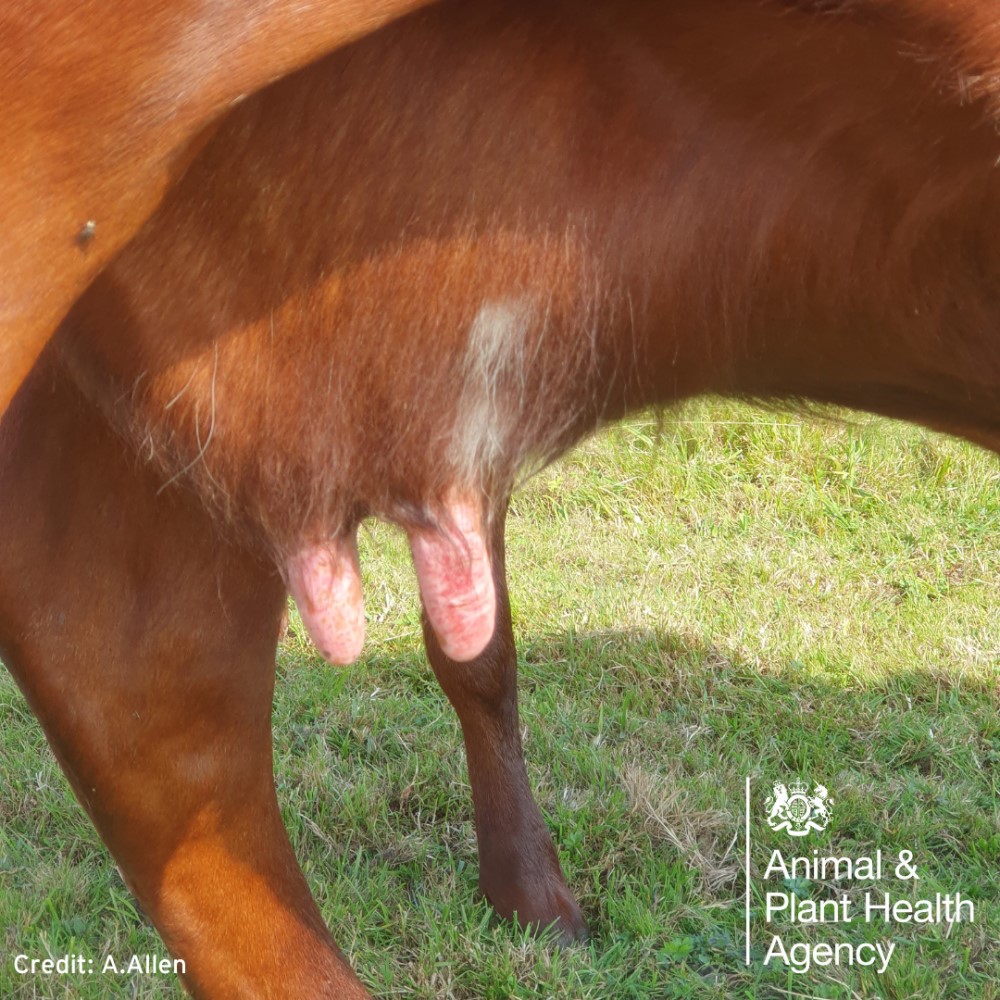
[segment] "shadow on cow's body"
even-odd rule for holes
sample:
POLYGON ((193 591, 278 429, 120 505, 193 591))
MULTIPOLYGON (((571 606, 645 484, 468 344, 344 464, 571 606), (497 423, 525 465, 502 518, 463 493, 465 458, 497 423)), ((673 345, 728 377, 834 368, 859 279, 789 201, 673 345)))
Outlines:
POLYGON ((355 655, 363 631, 354 534, 365 516, 397 521, 409 532, 426 610, 425 637, 432 666, 463 721, 485 891, 500 911, 578 937, 585 929, 527 785, 516 723, 515 658, 503 572, 503 514, 516 480, 609 419, 706 391, 840 403, 919 421, 995 448, 1000 444, 1000 181, 993 91, 957 88, 989 68, 988 31, 967 44, 961 28, 983 8, 907 0, 870 6, 725 0, 612 4, 484 2, 432 8, 285 81, 236 110, 139 238, 77 305, 49 361, 6 424, 1 504, 8 523, 31 522, 1 546, 0 642, 84 802, 173 952, 189 959, 190 983, 205 996, 234 996, 253 981, 262 994, 347 996, 357 988, 322 927, 277 821, 266 740, 282 573, 320 646, 335 660, 355 655), (235 898, 243 918, 214 919, 235 898))
POLYGON ((4 254, 0 277, 0 414, 58 324, 90 281, 137 231, 231 105, 274 79, 420 5, 427 0, 367 0, 362 4, 337 0, 254 0, 239 4, 207 4, 190 0, 117 0, 84 4, 55 0, 16 0, 0 8, 0 82, 5 127, 0 134, 0 191, 3 195, 4 254))

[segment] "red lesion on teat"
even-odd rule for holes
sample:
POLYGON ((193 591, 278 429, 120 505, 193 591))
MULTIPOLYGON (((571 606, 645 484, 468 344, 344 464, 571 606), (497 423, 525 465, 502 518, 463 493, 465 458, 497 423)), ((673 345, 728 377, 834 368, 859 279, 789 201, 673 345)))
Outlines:
POLYGON ((325 658, 335 664, 349 664, 358 658, 363 647, 365 632, 365 622, 356 532, 352 530, 321 544, 305 546, 286 562, 286 576, 290 592, 297 605, 303 621, 314 643, 325 658))
POLYGON ((481 502, 452 492, 445 500, 440 521, 432 527, 409 529, 408 534, 413 558, 425 610, 443 651, 453 660, 469 661, 480 655, 492 637, 495 625, 496 602, 491 563, 484 527, 481 502))

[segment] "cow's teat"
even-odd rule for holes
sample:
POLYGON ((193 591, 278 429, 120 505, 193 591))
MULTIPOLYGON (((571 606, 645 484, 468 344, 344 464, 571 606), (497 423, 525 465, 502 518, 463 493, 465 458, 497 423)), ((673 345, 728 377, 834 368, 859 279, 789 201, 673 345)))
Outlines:
POLYGON ((480 655, 493 636, 496 613, 496 600, 491 564, 480 505, 468 499, 452 496, 444 505, 444 518, 432 527, 410 528, 408 534, 424 607, 442 650, 453 660, 468 661, 480 655))
POLYGON ((310 636, 323 656, 333 664, 347 664, 355 661, 362 651, 365 634, 365 622, 356 533, 352 530, 322 544, 305 546, 286 562, 286 574, 288 586, 310 636))

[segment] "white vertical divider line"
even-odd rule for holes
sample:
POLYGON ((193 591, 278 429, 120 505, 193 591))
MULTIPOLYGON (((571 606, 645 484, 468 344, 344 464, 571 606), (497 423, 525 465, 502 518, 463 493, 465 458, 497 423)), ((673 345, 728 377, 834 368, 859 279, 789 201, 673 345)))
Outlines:
POLYGON ((745 782, 745 963, 748 968, 751 964, 750 953, 750 906, 751 902, 750 871, 750 776, 747 774, 745 782))

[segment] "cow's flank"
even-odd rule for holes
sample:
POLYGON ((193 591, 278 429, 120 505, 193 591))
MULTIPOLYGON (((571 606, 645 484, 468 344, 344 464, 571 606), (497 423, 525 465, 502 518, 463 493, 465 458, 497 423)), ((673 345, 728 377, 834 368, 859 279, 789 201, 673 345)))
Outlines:
POLYGON ((0 191, 3 197, 3 263, 0 269, 0 414, 77 295, 149 217, 162 195, 202 145, 215 120, 234 103, 268 82, 416 7, 427 0, 368 0, 363 5, 339 0, 257 0, 241 4, 204 3, 187 0, 117 0, 84 4, 59 0, 14 0, 0 8, 0 100, 5 118, 0 137, 0 191))

